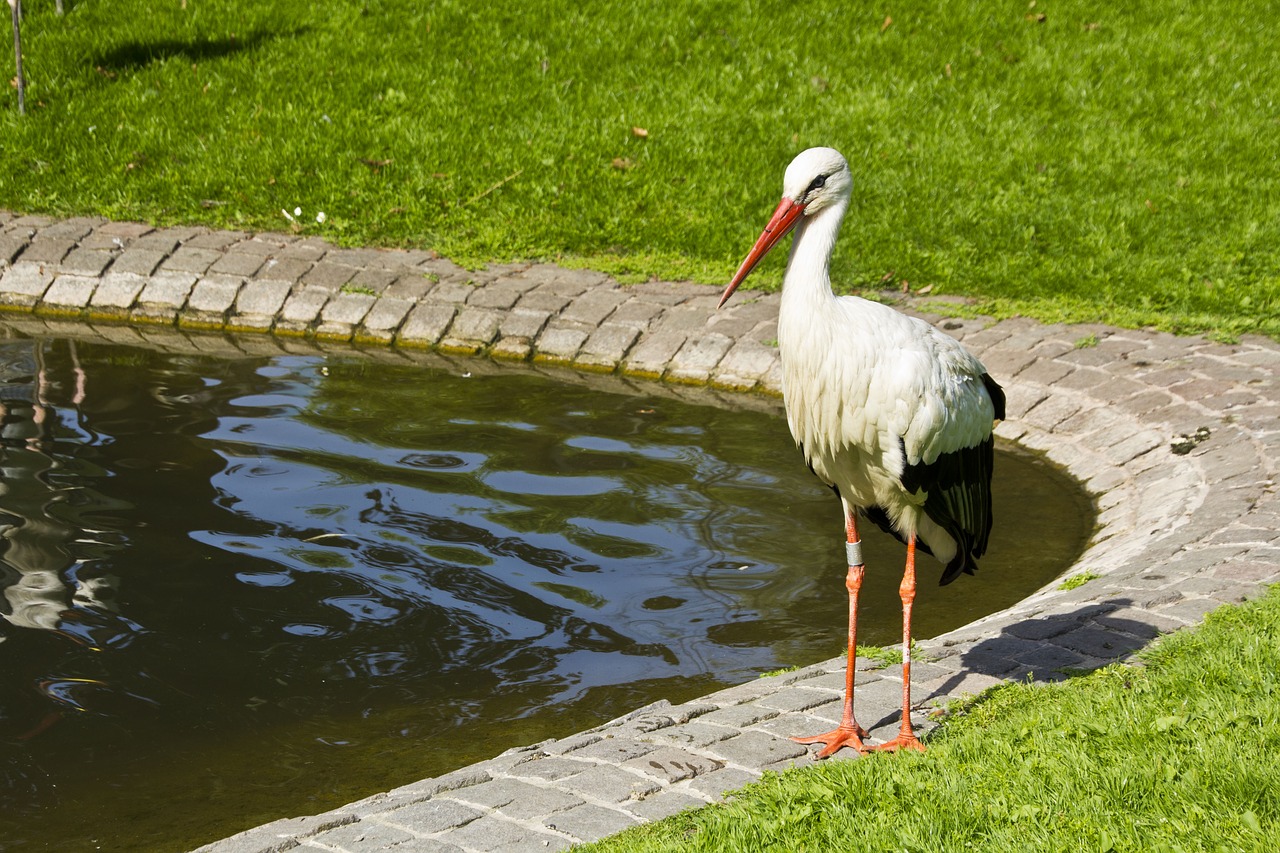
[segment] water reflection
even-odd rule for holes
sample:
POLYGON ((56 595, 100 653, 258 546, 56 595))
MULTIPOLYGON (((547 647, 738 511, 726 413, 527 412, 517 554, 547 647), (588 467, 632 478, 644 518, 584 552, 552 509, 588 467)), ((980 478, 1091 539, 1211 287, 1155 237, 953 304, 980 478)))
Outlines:
MULTIPOLYGON (((840 651, 844 610, 838 507, 802 466, 779 417, 690 406, 669 399, 597 392, 519 373, 482 376, 315 357, 224 360, 61 341, 1 340, 0 547, 0 798, 0 838, 14 850, 46 845, 136 850, 186 847, 280 815, 313 812, 544 737, 572 732, 661 697, 681 700, 778 666, 822 659, 840 651)), ((942 631, 1027 594, 1071 560, 1087 529, 1087 517, 1058 480, 1033 477, 1008 488, 1021 509, 1043 503, 1038 554, 1000 562, 996 541, 979 582, 916 602, 921 635, 942 631)), ((898 630, 897 543, 868 538, 868 562, 893 568, 866 586, 865 640, 892 643, 898 630)))

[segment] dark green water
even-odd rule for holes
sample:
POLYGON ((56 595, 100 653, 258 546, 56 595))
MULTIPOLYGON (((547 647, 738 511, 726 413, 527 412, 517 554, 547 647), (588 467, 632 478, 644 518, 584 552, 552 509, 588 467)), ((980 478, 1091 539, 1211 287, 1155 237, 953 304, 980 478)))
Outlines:
MULTIPOLYGON (((517 370, 496 375, 382 365, 355 358, 292 357, 228 360, 81 343, 12 339, 0 341, 0 850, 181 850, 275 818, 317 812, 547 737, 567 735, 657 699, 684 700, 782 666, 814 662, 840 653, 844 636, 843 535, 838 503, 806 470, 780 416, 692 405, 663 396, 593 390, 517 370)), ((981 573, 940 590, 931 583, 937 564, 925 561, 916 619, 918 636, 936 635, 1019 600, 1068 568, 1093 525, 1088 503, 1069 480, 1021 455, 1003 451, 997 463, 997 530, 981 573)), ((867 532, 868 575, 859 634, 866 643, 898 640, 900 545, 867 532)))

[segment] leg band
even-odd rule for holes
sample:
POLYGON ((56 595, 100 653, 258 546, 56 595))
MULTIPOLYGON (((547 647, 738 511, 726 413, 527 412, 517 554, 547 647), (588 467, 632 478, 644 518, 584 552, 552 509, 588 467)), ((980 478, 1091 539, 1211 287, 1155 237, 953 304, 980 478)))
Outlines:
POLYGON ((861 542, 846 542, 847 566, 858 566, 863 565, 863 560, 861 546, 861 542))

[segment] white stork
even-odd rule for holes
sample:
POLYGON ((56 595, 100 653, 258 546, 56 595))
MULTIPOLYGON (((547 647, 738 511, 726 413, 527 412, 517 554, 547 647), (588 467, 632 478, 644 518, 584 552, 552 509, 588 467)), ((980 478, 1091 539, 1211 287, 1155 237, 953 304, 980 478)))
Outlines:
POLYGON ((944 563, 941 585, 977 568, 975 559, 985 553, 991 524, 990 484, 993 458, 992 422, 1004 417, 1005 396, 980 362, 959 343, 926 323, 869 300, 832 294, 829 275, 829 259, 850 199, 852 178, 845 158, 832 148, 813 148, 800 153, 786 169, 782 201, 720 299, 721 307, 760 261, 788 232, 796 231, 784 278, 778 324, 785 407, 790 430, 812 471, 840 496, 846 524, 849 606, 848 655, 843 717, 835 731, 795 740, 826 745, 816 756, 823 759, 847 744, 857 749, 924 749, 913 730, 910 715, 911 612, 916 588, 914 561, 917 545, 944 563), (906 566, 900 589, 903 611, 903 705, 900 732, 892 741, 870 748, 853 714, 857 600, 865 572, 856 522, 859 513, 906 543, 906 566))

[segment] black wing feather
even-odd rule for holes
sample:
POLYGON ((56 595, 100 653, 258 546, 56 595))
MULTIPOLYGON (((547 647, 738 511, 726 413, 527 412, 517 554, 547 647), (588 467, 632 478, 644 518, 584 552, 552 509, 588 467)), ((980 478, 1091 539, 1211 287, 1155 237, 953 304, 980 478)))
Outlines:
MULTIPOLYGON (((900 479, 907 492, 923 491, 926 496, 923 508, 926 515, 949 534, 957 542, 957 553, 944 569, 939 585, 949 584, 962 573, 973 574, 978 567, 976 559, 985 553, 992 524, 991 487, 995 440, 989 435, 978 445, 943 454, 930 464, 921 463, 907 464, 900 479)), ((1003 389, 985 372, 981 378, 993 404, 995 419, 1002 420, 1005 416, 1006 401, 1003 389)), ((904 443, 901 450, 907 458, 904 443)))

